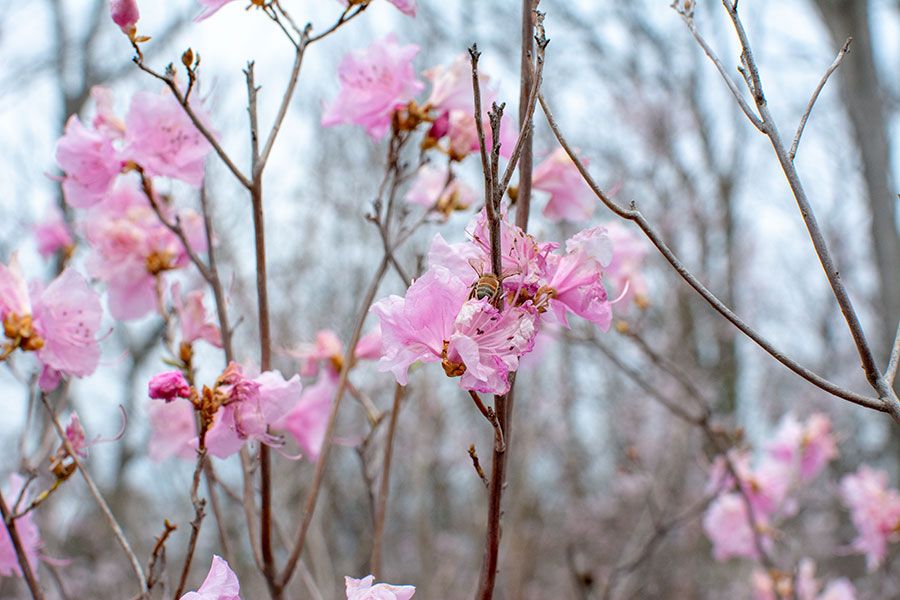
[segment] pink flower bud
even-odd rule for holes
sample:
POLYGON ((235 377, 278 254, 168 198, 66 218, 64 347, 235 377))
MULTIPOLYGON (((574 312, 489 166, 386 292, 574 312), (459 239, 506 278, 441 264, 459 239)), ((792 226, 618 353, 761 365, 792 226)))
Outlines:
POLYGON ((140 16, 136 0, 110 0, 110 12, 112 19, 126 34, 130 34, 134 29, 137 22, 140 16))
POLYGON ((156 375, 149 381, 149 396, 154 399, 161 399, 167 402, 174 400, 176 397, 189 398, 191 394, 190 386, 180 371, 168 371, 156 375))

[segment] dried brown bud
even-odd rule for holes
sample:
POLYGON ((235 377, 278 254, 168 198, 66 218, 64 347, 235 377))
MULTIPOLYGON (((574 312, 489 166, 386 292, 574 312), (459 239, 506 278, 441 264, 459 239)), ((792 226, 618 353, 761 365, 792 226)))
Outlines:
POLYGON ((190 69, 193 64, 194 60, 194 54, 192 49, 188 48, 182 55, 181 59, 182 63, 186 68, 190 69))

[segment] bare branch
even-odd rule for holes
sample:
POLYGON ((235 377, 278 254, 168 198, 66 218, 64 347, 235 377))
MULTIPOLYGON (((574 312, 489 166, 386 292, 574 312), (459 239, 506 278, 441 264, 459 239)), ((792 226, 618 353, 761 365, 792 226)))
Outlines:
POLYGON ((789 157, 793 161, 796 155, 802 134, 813 107, 818 97, 831 75, 840 65, 850 48, 852 37, 848 37, 846 41, 839 51, 835 59, 825 72, 819 82, 811 97, 801 118, 790 148, 789 157))
POLYGON ((899 323, 893 344, 888 364, 885 370, 885 378, 888 385, 893 386, 898 368, 898 362, 900 362, 900 323, 899 323))
POLYGON ((20 568, 30 592, 34 600, 43 600, 45 596, 41 587, 37 580, 29 562, 25 550, 18 533, 12 513, 1 493, 0 494, 0 516, 2 516, 5 528, 12 543, 18 562, 20 568))
POLYGON ((373 546, 370 563, 370 570, 377 580, 380 580, 382 546, 388 496, 390 488, 390 475, 393 447, 400 407, 404 394, 405 388, 399 384, 396 384, 394 397, 385 445, 381 479, 379 489, 373 535, 373 546))

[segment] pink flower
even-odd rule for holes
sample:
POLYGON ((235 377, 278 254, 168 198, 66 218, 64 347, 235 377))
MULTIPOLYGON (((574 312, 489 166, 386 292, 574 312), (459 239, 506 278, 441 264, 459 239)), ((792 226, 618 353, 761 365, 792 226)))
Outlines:
POLYGON ((805 423, 800 423, 792 413, 783 417, 773 437, 773 441, 767 445, 767 451, 773 459, 780 461, 799 469, 800 476, 805 482, 814 479, 830 461, 837 457, 838 453, 836 444, 831 431, 831 422, 825 414, 817 413, 810 416, 805 423))
POLYGON ((888 477, 886 472, 863 466, 856 472, 845 476, 840 482, 842 501, 850 509, 851 519, 858 533, 852 547, 866 555, 867 565, 870 572, 878 568, 886 556, 888 543, 895 542, 900 536, 900 491, 887 487, 888 477))
MULTIPOLYGON (((34 513, 30 512, 23 517, 16 519, 14 526, 24 550, 24 553, 33 573, 37 574, 38 561, 42 542, 39 531, 33 519, 34 513)), ((0 576, 9 576, 13 575, 22 576, 22 572, 12 540, 5 526, 0 526, 0 576)), ((11 474, 4 492, 4 497, 9 502, 18 498, 25 484, 25 480, 17 474, 11 474)), ((26 494, 21 504, 17 506, 9 506, 11 511, 19 511, 30 503, 30 494, 26 494)))
POLYGON ((596 228, 572 245, 567 245, 568 252, 565 256, 548 255, 548 281, 545 286, 550 290, 549 305, 560 324, 568 328, 567 312, 571 312, 598 325, 603 331, 607 330, 611 322, 611 309, 606 291, 601 280, 602 265, 598 262, 597 243, 602 247, 602 241, 605 237, 605 231, 601 228, 596 228), (595 238, 600 241, 589 242, 589 237, 595 238))
POLYGON ((24 316, 31 314, 31 304, 27 286, 17 258, 17 254, 13 253, 9 265, 0 264, 0 320, 5 322, 10 315, 24 316))
MULTIPOLYGON (((107 284, 110 312, 114 318, 122 320, 138 318, 155 309, 157 304, 156 288, 158 276, 167 271, 187 266, 189 260, 182 242, 161 223, 143 193, 137 189, 137 182, 131 178, 123 178, 105 200, 94 208, 82 223, 83 232, 92 252, 87 259, 87 268, 91 275, 107 284)), ((206 240, 199 215, 191 211, 180 211, 179 219, 195 252, 206 251, 206 240)), ((176 212, 170 207, 163 207, 167 219, 174 220, 176 212)))
MULTIPOLYGON (((713 545, 713 555, 716 561, 724 561, 732 557, 740 557, 757 558, 758 554, 753 533, 749 521, 744 501, 736 492, 721 495, 708 507, 703 519, 703 528, 713 545)), ((764 537, 763 543, 768 545, 771 541, 764 537)))
POLYGON ((167 371, 153 376, 148 385, 148 394, 151 399, 160 399, 169 402, 177 398, 190 398, 191 394, 191 388, 181 371, 167 371))
POLYGON ((543 214, 552 221, 583 221, 590 218, 598 202, 595 196, 564 149, 559 148, 534 169, 532 184, 534 189, 550 194, 550 199, 544 209, 543 214))
POLYGON ((796 598, 796 600, 855 600, 856 596, 854 586, 845 578, 839 578, 829 583, 823 593, 819 594, 820 584, 815 577, 816 564, 811 559, 805 558, 800 561, 797 575, 794 582, 788 574, 777 574, 778 588, 778 595, 776 595, 772 575, 760 569, 753 570, 753 600, 778 600, 782 598, 796 598))
POLYGON ((203 8, 202 12, 195 17, 194 22, 200 22, 210 17, 225 5, 233 1, 234 0, 197 0, 203 8))
POLYGON ((612 221, 604 225, 613 248, 612 258, 604 270, 604 279, 611 283, 611 292, 623 302, 633 299, 640 305, 646 303, 648 291, 646 282, 642 274, 643 262, 649 251, 648 243, 636 232, 617 221, 612 221))
POLYGON ((56 154, 57 163, 65 174, 62 186, 66 201, 75 208, 85 208, 98 203, 109 191, 114 181, 121 171, 124 164, 109 138, 100 133, 86 129, 74 114, 67 122, 64 134, 57 143, 56 154))
POLYGON ((65 375, 84 377, 94 372, 99 364, 100 350, 96 335, 102 321, 102 309, 98 295, 81 275, 71 269, 67 269, 42 291, 37 287, 32 295, 34 327, 44 342, 43 346, 37 353, 39 359, 45 366, 65 375))
POLYGON ((503 312, 499 311, 486 299, 468 301, 462 306, 454 323, 454 331, 450 338, 443 364, 448 375, 459 370, 460 364, 466 368, 461 377, 460 386, 466 389, 484 393, 505 394, 509 391, 508 374, 517 370, 519 357, 532 350, 537 329, 537 312, 529 305, 505 308, 503 312))
POLYGON ((322 126, 331 126, 339 124, 356 124, 364 127, 371 137, 376 140, 381 139, 390 127, 393 113, 410 102, 425 87, 417 78, 411 62, 420 49, 415 45, 398 45, 395 35, 391 34, 385 38, 375 42, 367 49, 349 53, 343 59, 339 67, 341 90, 336 99, 327 107, 322 119, 322 126))
POLYGON ((437 267, 430 269, 412 284, 404 297, 393 295, 374 304, 370 310, 379 317, 381 323, 383 354, 378 368, 383 371, 391 371, 400 385, 406 385, 408 378, 408 368, 415 362, 441 362, 445 342, 450 340, 456 318, 469 293, 469 286, 445 269, 437 267))
POLYGON ((357 360, 375 360, 381 358, 382 336, 380 327, 377 325, 367 333, 361 337, 356 346, 355 353, 357 360))
POLYGON ((179 320, 182 343, 192 344, 196 341, 201 339, 218 348, 222 347, 221 331, 217 325, 209 320, 204 304, 203 291, 195 290, 182 297, 180 284, 176 282, 172 287, 172 294, 173 304, 179 320))
POLYGON ((119 140, 123 138, 125 130, 125 122, 115 113, 114 104, 114 95, 111 89, 101 86, 93 86, 90 92, 96 108, 96 113, 92 121, 92 125, 95 130, 111 140, 119 140))
POLYGON ((112 19, 120 28, 124 33, 129 34, 133 32, 136 24, 140 16, 136 0, 110 0, 110 11, 112 19))
POLYGON ((464 282, 473 283, 477 274, 473 268, 472 261, 484 265, 487 257, 484 250, 478 246, 469 242, 449 244, 441 234, 437 232, 433 239, 427 256, 429 268, 440 267, 450 271, 450 273, 464 282))
POLYGON ((337 388, 338 379, 333 374, 325 372, 319 378, 317 382, 303 390, 295 406, 280 420, 274 425, 275 429, 284 430, 290 433, 308 460, 314 462, 318 459, 325 437, 326 430, 332 404, 337 388))
POLYGON ((420 169, 414 182, 405 196, 407 202, 448 214, 452 211, 464 209, 471 205, 475 200, 475 194, 474 190, 449 173, 449 169, 445 166, 426 165, 420 169))
MULTIPOLYGON (((411 17, 415 17, 417 8, 417 0, 390 0, 388 1, 403 13, 411 17)), ((348 0, 337 0, 344 6, 348 8, 349 4, 348 0)))
POLYGON ((300 375, 304 377, 313 377, 319 373, 320 364, 324 363, 327 369, 334 373, 340 371, 340 364, 343 360, 343 345, 336 333, 329 329, 317 331, 315 343, 309 344, 301 344, 296 349, 289 351, 290 355, 300 360, 300 375))
MULTIPOLYGON (((175 97, 170 93, 155 94, 141 91, 133 95, 126 119, 126 131, 123 155, 141 166, 149 176, 163 176, 181 180, 195 187, 199 187, 203 181, 205 158, 213 147, 195 126, 175 97)), ((199 107, 193 107, 203 120, 209 119, 199 107)))
POLYGON ((86 438, 86 434, 81 424, 77 413, 73 412, 70 418, 70 421, 65 430, 65 436, 71 446, 74 453, 82 457, 86 455, 85 451, 87 447, 86 438))
POLYGON ((48 258, 61 251, 65 251, 72 247, 74 242, 67 225, 58 209, 53 208, 41 223, 34 226, 33 231, 37 246, 38 251, 43 258, 48 258))
POLYGON ((349 577, 345 577, 345 583, 347 600, 410 600, 416 591, 414 586, 407 585, 399 586, 383 583, 374 584, 374 576, 370 575, 362 579, 356 579, 349 577))
POLYGON ((188 459, 196 457, 196 450, 192 442, 197 436, 196 416, 194 408, 189 402, 182 400, 176 400, 172 402, 151 402, 148 408, 150 426, 151 430, 148 452, 150 458, 155 462, 160 462, 174 456, 181 458, 188 459))
POLYGON ((847 578, 840 578, 830 582, 824 591, 816 600, 856 600, 856 590, 852 583, 847 578))
POLYGON ((270 446, 279 446, 284 442, 268 432, 269 427, 284 417, 296 403, 302 392, 302 385, 298 375, 286 381, 278 371, 267 371, 252 379, 246 378, 240 366, 232 363, 222 375, 223 384, 217 389, 217 393, 223 393, 226 397, 225 403, 216 413, 214 422, 207 433, 206 444, 210 453, 220 458, 226 458, 239 450, 248 441, 254 440, 270 446))
POLYGON ((214 554, 210 569, 206 578, 200 588, 195 592, 189 592, 182 596, 180 600, 240 600, 240 587, 237 577, 225 560, 214 554))

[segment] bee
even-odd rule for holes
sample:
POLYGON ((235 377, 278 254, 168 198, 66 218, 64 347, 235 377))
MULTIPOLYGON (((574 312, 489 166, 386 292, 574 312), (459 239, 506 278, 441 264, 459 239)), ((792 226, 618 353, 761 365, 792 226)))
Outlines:
POLYGON ((468 261, 479 277, 473 285, 469 295, 469 299, 487 299, 493 304, 501 294, 502 290, 502 282, 509 277, 518 274, 519 271, 504 272, 499 277, 491 272, 484 272, 484 262, 478 259, 472 258, 468 261))

